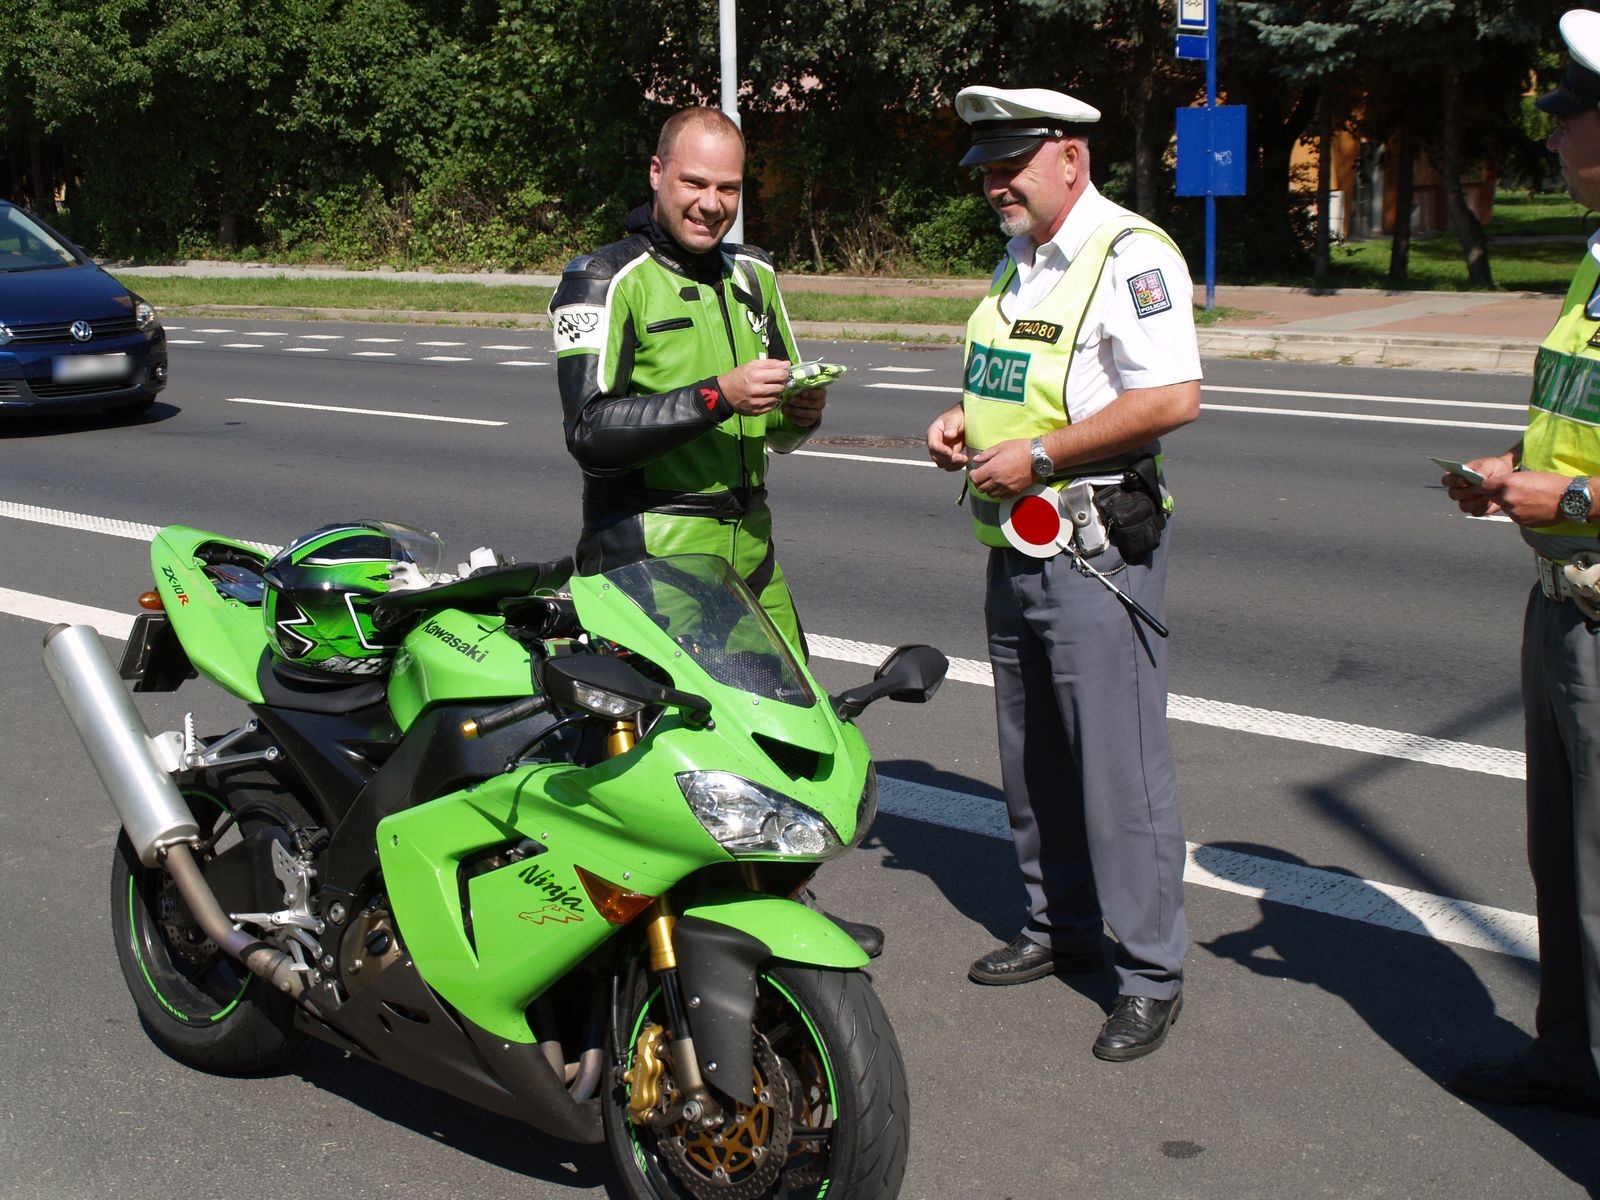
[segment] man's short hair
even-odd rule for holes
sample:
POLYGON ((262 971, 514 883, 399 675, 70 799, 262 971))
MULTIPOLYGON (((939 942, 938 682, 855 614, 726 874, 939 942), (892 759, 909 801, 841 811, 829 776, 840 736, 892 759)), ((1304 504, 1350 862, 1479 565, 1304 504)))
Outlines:
POLYGON ((707 107, 691 107, 676 112, 666 121, 661 130, 655 152, 657 157, 664 162, 669 158, 676 141, 681 134, 687 131, 695 131, 733 137, 739 141, 741 150, 745 147, 742 133, 738 125, 721 110, 707 107))

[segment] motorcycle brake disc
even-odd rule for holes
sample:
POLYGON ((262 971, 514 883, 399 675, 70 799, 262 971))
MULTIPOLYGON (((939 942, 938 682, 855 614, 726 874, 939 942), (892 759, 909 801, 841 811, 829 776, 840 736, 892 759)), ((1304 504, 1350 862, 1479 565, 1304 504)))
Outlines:
POLYGON ((753 1033, 755 1104, 735 1104, 721 1125, 713 1129, 688 1129, 683 1122, 661 1138, 663 1156, 671 1171, 698 1200, 755 1200, 766 1193, 783 1168, 792 1134, 792 1098, 785 1070, 764 1035, 753 1033))

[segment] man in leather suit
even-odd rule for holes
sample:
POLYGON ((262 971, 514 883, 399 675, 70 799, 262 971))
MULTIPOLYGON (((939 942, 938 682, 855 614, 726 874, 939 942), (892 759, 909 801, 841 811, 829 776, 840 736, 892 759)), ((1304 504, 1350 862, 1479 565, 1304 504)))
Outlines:
POLYGON ((722 241, 737 213, 743 183, 744 143, 737 125, 717 110, 691 107, 667 120, 649 168, 653 199, 628 215, 626 237, 568 264, 551 304, 567 446, 584 471, 583 526, 577 551, 578 571, 589 574, 651 555, 712 553, 733 564, 787 638, 803 646, 799 623, 774 547, 764 484, 768 450, 784 454, 803 444, 820 421, 826 394, 820 387, 784 396, 788 365, 798 356, 771 262, 761 249, 722 241))

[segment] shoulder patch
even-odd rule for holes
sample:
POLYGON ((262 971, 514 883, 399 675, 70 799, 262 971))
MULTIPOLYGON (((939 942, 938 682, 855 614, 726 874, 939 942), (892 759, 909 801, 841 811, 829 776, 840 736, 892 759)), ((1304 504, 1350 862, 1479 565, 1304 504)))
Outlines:
POLYGON ((1143 318, 1171 309, 1172 302, 1160 269, 1154 269, 1130 279, 1128 285, 1138 317, 1143 318))
POLYGON ((552 310, 552 327, 557 351, 576 349, 598 351, 602 349, 605 310, 601 305, 573 304, 552 310))

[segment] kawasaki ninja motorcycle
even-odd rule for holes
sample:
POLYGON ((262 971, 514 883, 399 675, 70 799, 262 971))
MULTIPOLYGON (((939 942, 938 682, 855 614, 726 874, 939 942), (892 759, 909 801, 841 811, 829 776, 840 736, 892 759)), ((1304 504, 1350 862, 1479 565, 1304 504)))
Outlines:
POLYGON ((318 529, 279 554, 195 528, 167 527, 152 542, 153 592, 146 593, 119 671, 92 627, 57 625, 45 635, 44 663, 123 823, 110 884, 119 965, 147 1031, 172 1056, 203 1070, 241 1074, 275 1067, 309 1035, 560 1138, 608 1145, 630 1194, 639 1198, 894 1197, 908 1153, 907 1086, 896 1038, 862 968, 867 955, 827 916, 796 900, 819 865, 857 842, 874 816, 877 784, 868 749, 851 719, 875 699, 928 700, 948 665, 931 646, 902 646, 868 684, 827 697, 725 562, 704 555, 650 560, 592 577, 573 576, 571 561, 488 565, 441 577, 436 537, 376 521, 318 529), (149 732, 128 691, 171 691, 198 674, 245 703, 249 716, 227 733, 149 732))

